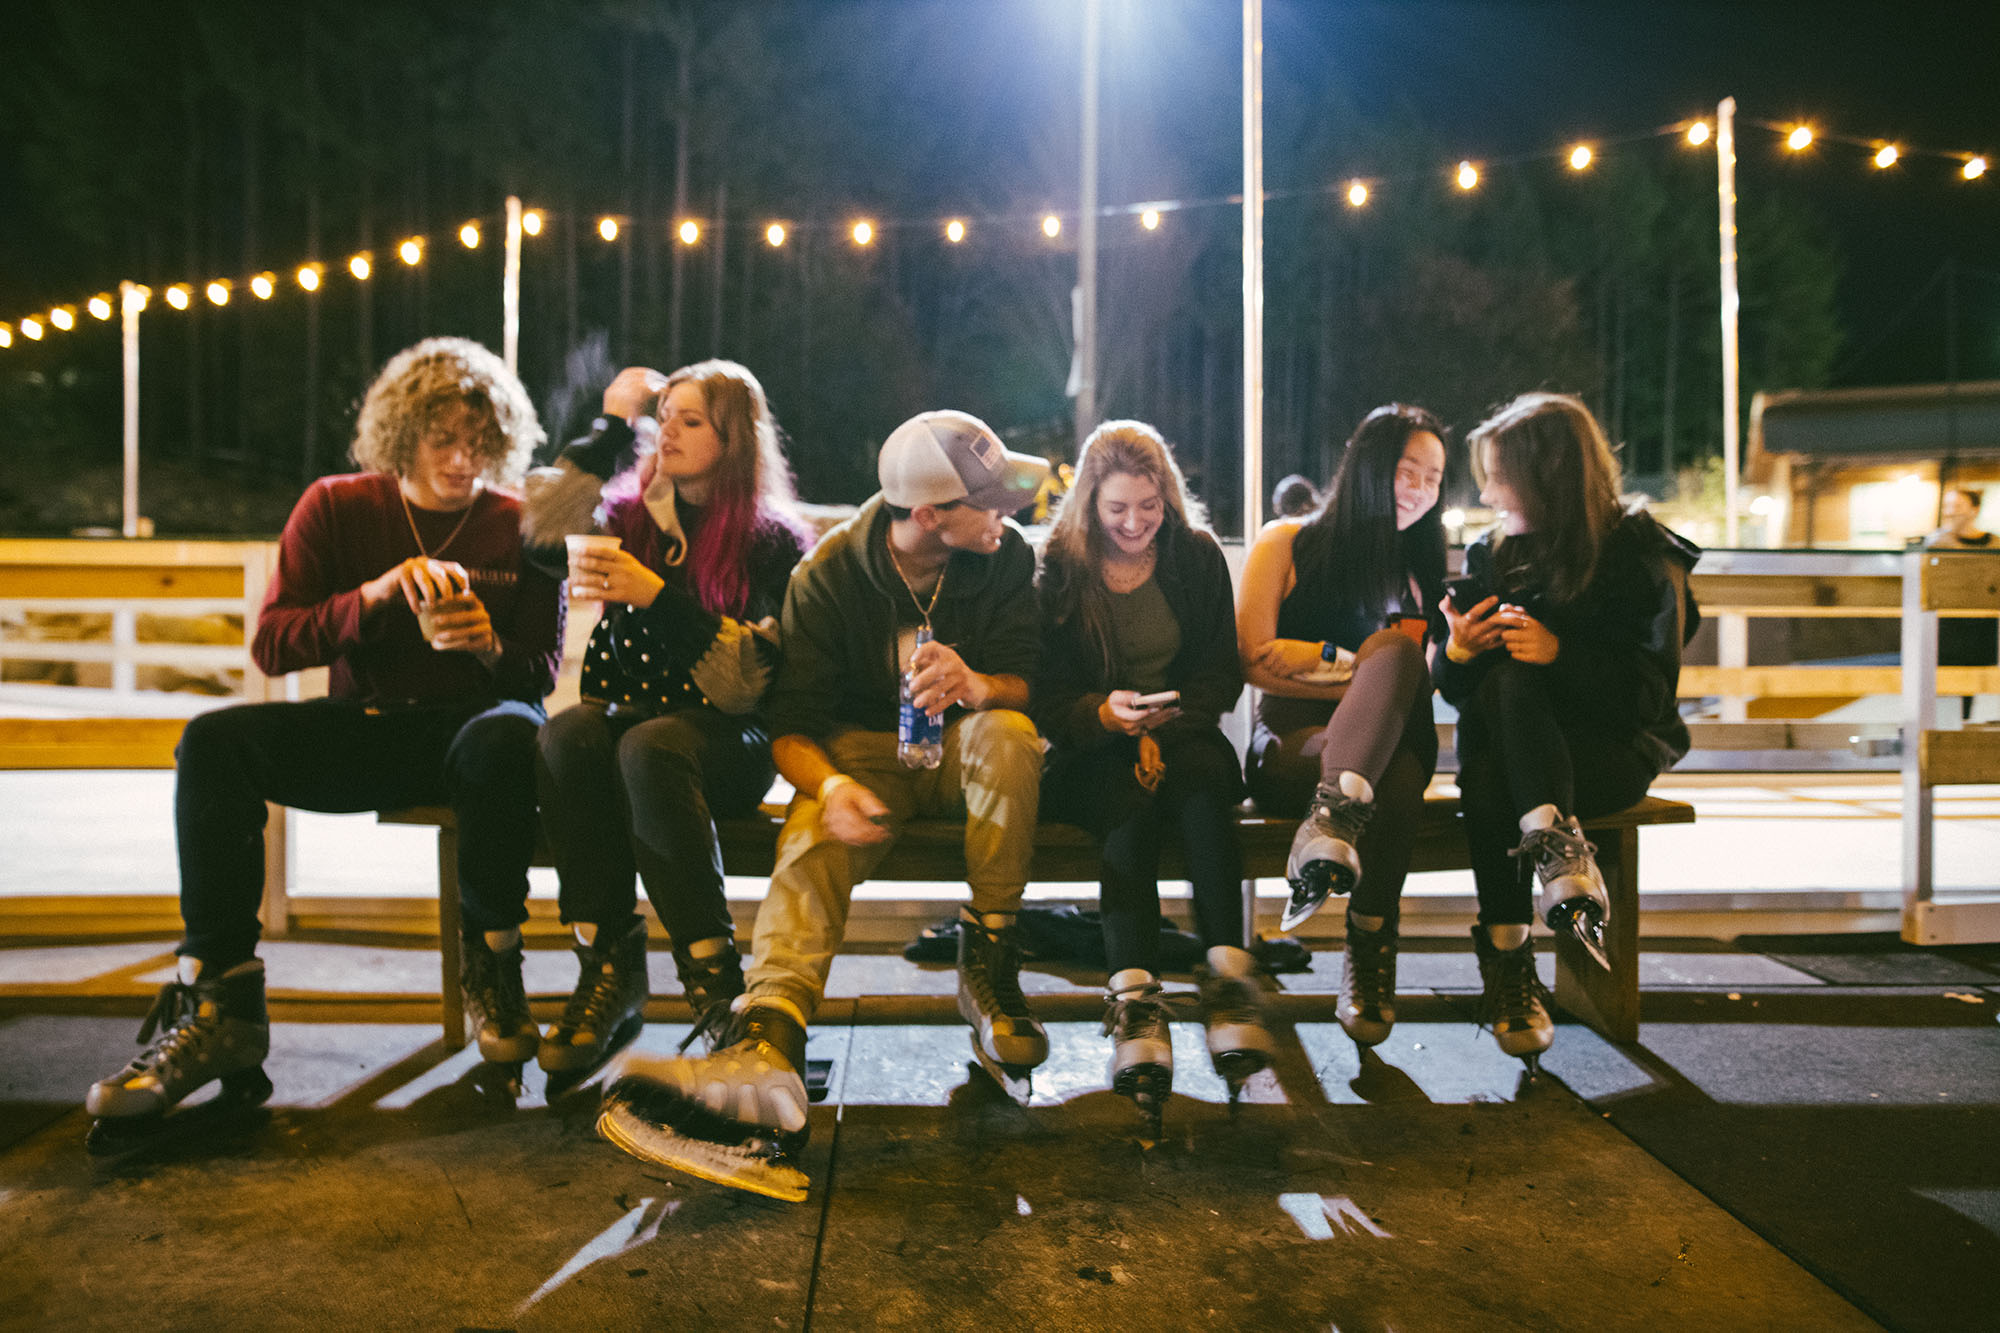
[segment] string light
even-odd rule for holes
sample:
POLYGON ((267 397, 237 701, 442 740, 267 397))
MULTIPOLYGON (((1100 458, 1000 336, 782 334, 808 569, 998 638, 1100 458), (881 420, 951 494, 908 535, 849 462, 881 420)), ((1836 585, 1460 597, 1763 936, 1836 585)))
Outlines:
POLYGON ((91 315, 101 321, 108 320, 113 313, 113 306, 108 294, 99 294, 91 298, 87 307, 91 315))
POLYGON ((25 317, 20 322, 20 332, 32 341, 40 341, 44 336, 44 328, 40 321, 33 317, 25 317))
POLYGON ((321 284, 321 277, 320 266, 316 264, 309 264, 301 266, 297 271, 296 279, 300 287, 307 292, 317 291, 321 284))
POLYGON ((1463 191, 1470 191, 1477 187, 1480 179, 1480 174, 1477 168, 1469 161, 1461 161, 1457 168, 1455 179, 1458 188, 1463 191))
POLYGON ((765 234, 766 243, 773 248, 782 247, 786 239, 786 229, 782 224, 774 222, 767 227, 765 234))
POLYGON ((231 285, 227 279, 217 279, 210 282, 206 285, 205 292, 208 300, 213 304, 219 307, 227 305, 231 294, 231 285))
POLYGON ((1370 197, 1370 191, 1367 184, 1359 180, 1353 180, 1349 185, 1345 193, 1346 201, 1351 208, 1359 209, 1366 205, 1370 197))
POLYGON ((1060 234, 1062 226, 1061 219, 1055 214, 1051 213, 1044 216, 1041 223, 1041 229, 1044 235, 1051 239, 1057 238, 1060 234))
POLYGON ((352 257, 348 264, 349 272, 358 280, 367 280, 372 274, 372 263, 368 254, 362 253, 352 257))
POLYGON ((0 349, 12 347, 13 335, 11 326, 0 322, 0 349))
POLYGON ((689 219, 681 222, 677 232, 678 238, 683 245, 692 246, 699 241, 701 233, 700 227, 696 221, 689 219))
POLYGON ((123 289, 124 299, 124 308, 127 312, 135 314, 143 312, 146 308, 151 294, 150 287, 140 284, 131 284, 123 289))
POLYGON ((1790 131, 1786 139, 1786 146, 1793 151, 1802 151, 1811 145, 1814 140, 1814 132, 1810 127, 1804 124, 1799 124, 1790 131))
POLYGON ((174 284, 167 289, 166 298, 169 305, 176 310, 186 310, 191 302, 191 292, 186 284, 174 284))
POLYGON ((1711 133, 1710 125, 1704 120, 1697 120, 1689 125, 1685 133, 1685 140, 1691 146, 1699 147, 1707 142, 1711 133))
POLYGON ((254 296, 260 300, 270 300, 275 291, 275 274, 268 272, 258 274, 251 279, 250 286, 254 296))
POLYGON ((874 229, 871 223, 865 220, 854 223, 851 232, 852 239, 856 245, 865 247, 871 243, 874 235, 874 229))
POLYGON ((944 233, 948 241, 953 244, 961 243, 965 238, 967 231, 966 225, 962 220, 954 218, 947 222, 944 233))
POLYGON ((1988 160, 1983 156, 1973 156, 1967 160, 1961 170, 1961 175, 1968 181, 1975 180, 1984 175, 1988 168, 1988 160))
POLYGON ((74 328, 75 319, 73 310, 67 306, 56 306, 49 313, 49 323, 59 330, 67 332, 74 328))
POLYGON ((404 263, 409 266, 415 266, 421 262, 423 255, 423 246, 421 240, 417 238, 409 238, 401 242, 398 249, 399 256, 404 263))
POLYGON ((479 246, 481 238, 480 230, 476 222, 468 221, 458 230, 458 236, 462 244, 469 249, 475 249, 479 246))
POLYGON ((1148 207, 1141 215, 1141 224, 1144 229, 1150 231, 1158 229, 1161 220, 1159 210, 1148 207))
POLYGON ((619 223, 617 219, 608 215, 601 218, 598 223, 597 230, 601 238, 607 242, 615 241, 619 233, 619 223))
POLYGON ((524 233, 529 236, 537 236, 541 233, 543 225, 543 217, 539 210, 530 209, 523 214, 521 220, 521 226, 524 233))
POLYGON ((1900 156, 1899 148, 1894 144, 1884 144, 1873 156, 1872 161, 1874 166, 1879 169, 1886 169, 1896 164, 1900 156))
POLYGON ((1592 150, 1588 145, 1578 144, 1571 151, 1568 157, 1568 165, 1574 171, 1580 172, 1585 170, 1591 165, 1594 155, 1592 150))

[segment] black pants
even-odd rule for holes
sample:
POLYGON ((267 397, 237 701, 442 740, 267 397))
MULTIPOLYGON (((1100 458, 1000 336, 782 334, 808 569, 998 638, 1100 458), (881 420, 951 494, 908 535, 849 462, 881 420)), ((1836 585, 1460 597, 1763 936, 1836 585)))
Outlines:
POLYGON ((190 721, 178 746, 175 806, 185 938, 178 951, 219 969, 252 957, 259 935, 266 801, 317 812, 348 813, 433 803, 449 803, 457 817, 462 917, 466 933, 512 928, 526 919, 527 876, 535 841, 534 747, 541 706, 513 700, 486 707, 476 704, 427 704, 374 712, 349 699, 244 704, 199 715, 190 721))
POLYGON ((1109 972, 1137 967, 1158 974, 1161 921, 1157 869, 1169 827, 1178 835, 1189 876, 1198 934, 1205 946, 1243 946, 1241 854, 1234 821, 1242 784, 1234 749, 1218 729, 1191 729, 1159 735, 1166 772, 1158 790, 1150 793, 1136 779, 1137 738, 1114 735, 1084 749, 1055 752, 1043 782, 1042 817, 1087 828, 1101 841, 1100 912, 1109 972))
POLYGON ((1659 769, 1633 738, 1579 719, 1573 702, 1559 707, 1548 668, 1508 660, 1495 663, 1462 711, 1457 730, 1462 805, 1482 925, 1526 924, 1532 921, 1534 898, 1530 867, 1506 854, 1520 843, 1519 817, 1547 803, 1564 815, 1585 819, 1622 810, 1642 800, 1659 769))
POLYGON ((537 769, 543 820, 558 866, 562 919, 621 930, 635 914, 635 873, 676 945, 733 934, 713 816, 743 816, 754 810, 773 780, 768 738, 759 720, 700 708, 651 717, 587 702, 561 711, 542 728, 537 769))
POLYGON ((1280 817, 1301 817, 1318 786, 1349 770, 1367 779, 1375 791, 1374 812, 1357 848, 1364 872, 1351 900, 1351 909, 1363 915, 1395 920, 1429 781, 1436 769, 1437 745, 1429 674, 1421 648, 1399 632, 1385 629, 1366 640, 1357 656, 1355 676, 1338 706, 1269 697, 1251 738, 1247 770, 1250 792, 1261 812, 1280 817))

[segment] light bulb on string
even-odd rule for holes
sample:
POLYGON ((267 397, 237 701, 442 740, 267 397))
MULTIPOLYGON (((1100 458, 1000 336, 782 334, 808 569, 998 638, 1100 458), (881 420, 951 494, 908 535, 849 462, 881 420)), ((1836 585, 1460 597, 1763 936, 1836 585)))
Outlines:
POLYGON ((133 314, 142 313, 147 307, 151 294, 151 288, 142 284, 132 284, 122 289, 123 307, 127 312, 133 314))
POLYGON ((1882 145, 1872 157, 1872 164, 1878 169, 1886 169, 1896 164, 1900 156, 1899 148, 1894 143, 1882 145))
POLYGON ((33 317, 24 317, 19 324, 21 333, 32 341, 40 341, 44 336, 45 331, 41 322, 33 317))
POLYGON ((321 284, 320 267, 316 264, 308 264, 302 266, 297 270, 296 279, 300 287, 307 292, 317 291, 321 284))
POLYGON ((1370 190, 1367 184, 1359 179, 1350 183, 1345 194, 1346 201, 1351 208, 1359 209, 1366 205, 1370 197, 1370 190))
POLYGON ((948 221, 944 230, 945 237, 951 244, 957 244, 963 241, 967 233, 966 225, 962 220, 954 218, 948 221))
POLYGON ((358 280, 366 280, 372 275, 372 263, 369 255, 364 253, 353 256, 348 263, 348 268, 353 277, 358 280))
POLYGON ((219 307, 227 305, 231 294, 231 285, 227 279, 218 279, 210 282, 206 285, 205 294, 208 300, 213 304, 219 307))
POLYGON ((1577 144, 1568 155, 1568 165, 1574 171, 1580 172, 1589 168, 1594 158, 1593 150, 1587 144, 1577 144))
POLYGON ((1961 170, 1962 177, 1969 181, 1978 179, 1985 174, 1988 168, 1988 160, 1983 156, 1973 156, 1967 160, 1961 170))
POLYGON ((462 244, 469 249, 475 249, 479 246, 481 239, 480 230, 476 222, 470 221, 462 225, 458 232, 458 236, 462 244))
POLYGON ((1162 217, 1158 209, 1148 208, 1141 214, 1141 224, 1144 229, 1150 231, 1158 229, 1162 217))
POLYGON ((865 220, 854 223, 851 232, 852 239, 856 245, 865 247, 871 243, 874 236, 874 229, 871 223, 865 220))
POLYGON ((52 326, 61 331, 71 331, 76 323, 73 308, 66 306, 57 306, 50 311, 49 322, 52 326))
POLYGON ((418 238, 408 238, 401 242, 398 248, 399 258, 408 266, 415 266, 421 262, 423 255, 423 244, 418 238))
POLYGON ((0 349, 11 348, 13 341, 12 327, 5 323, 0 323, 0 349))
POLYGON ((1061 218, 1051 213, 1044 216, 1041 223, 1041 230, 1046 237, 1052 239, 1059 237, 1062 227, 1061 218))
POLYGON ((765 234, 766 243, 773 248, 783 247, 787 235, 786 228, 780 223, 773 222, 767 228, 765 234))
POLYGON ((1691 146, 1699 147, 1706 143, 1710 137, 1711 131, 1710 127, 1705 120, 1696 120, 1689 125, 1685 133, 1685 140, 1691 146))
POLYGON ((269 272, 262 272, 251 279, 250 286, 253 293, 259 300, 270 300, 275 291, 275 275, 269 272))
POLYGON ((191 302, 191 293, 189 287, 184 284, 174 284, 167 289, 166 298, 169 305, 176 310, 186 310, 191 302))
POLYGON ((1790 131, 1786 139, 1786 146, 1793 151, 1802 151, 1811 145, 1814 140, 1814 132, 1810 127, 1804 124, 1798 124, 1790 131))
POLYGON ((619 234, 619 223, 616 218, 609 216, 600 218, 597 228, 598 233, 605 242, 612 242, 616 240, 619 234))
POLYGON ((1455 179, 1458 188, 1463 191, 1470 191, 1476 188, 1480 179, 1480 174, 1477 168, 1469 161, 1462 161, 1458 166, 1455 179))
POLYGON ((89 300, 87 308, 92 316, 101 321, 109 320, 113 313, 113 305, 109 294, 99 294, 94 296, 89 300))
POLYGON ((692 219, 681 221, 677 231, 678 238, 683 245, 693 246, 700 240, 701 229, 698 223, 692 219))
POLYGON ((543 217, 539 210, 530 209, 523 213, 521 220, 522 231, 529 236, 537 236, 541 233, 543 226, 543 217))

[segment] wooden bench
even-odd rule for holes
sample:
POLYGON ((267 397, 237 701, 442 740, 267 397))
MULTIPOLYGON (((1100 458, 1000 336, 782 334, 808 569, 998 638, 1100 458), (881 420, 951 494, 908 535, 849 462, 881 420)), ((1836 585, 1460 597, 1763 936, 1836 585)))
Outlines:
MULTIPOLYGON (((1611 899, 1606 945, 1612 968, 1607 974, 1567 935, 1556 937, 1556 999, 1563 1009, 1614 1041, 1637 1041, 1639 1017, 1639 828, 1694 822, 1695 810, 1685 803, 1650 796, 1624 812, 1586 822, 1611 899)), ((466 1039, 459 982, 460 932, 456 826, 449 808, 429 806, 382 812, 382 823, 431 826, 438 829, 439 926, 443 1033, 447 1048, 462 1048, 466 1039)), ((962 823, 921 819, 908 824, 873 881, 963 881, 962 823)), ((1085 831, 1071 826, 1045 823, 1038 832, 1029 880, 1044 883, 1096 882, 1098 875, 1097 847, 1085 831)), ((754 817, 717 823, 726 874, 765 878, 771 874, 783 809, 767 805, 754 817)), ((1412 872, 1470 868, 1456 798, 1430 798, 1410 866, 1412 872)), ((1246 815, 1239 822, 1246 878, 1282 878, 1297 821, 1246 815)), ((1170 843, 1162 855, 1161 879, 1184 878, 1178 847, 1170 843)), ((534 864, 552 864, 543 845, 534 864)))

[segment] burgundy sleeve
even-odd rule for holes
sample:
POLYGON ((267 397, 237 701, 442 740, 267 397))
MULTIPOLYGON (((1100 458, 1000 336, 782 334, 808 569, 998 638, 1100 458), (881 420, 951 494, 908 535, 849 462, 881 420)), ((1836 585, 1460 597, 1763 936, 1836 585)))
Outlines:
POLYGON ((358 588, 339 588, 338 538, 334 531, 333 508, 327 488, 317 483, 308 488, 290 516, 280 538, 277 567, 260 614, 252 646, 252 657, 262 673, 273 676, 329 664, 362 640, 362 599, 358 588))

